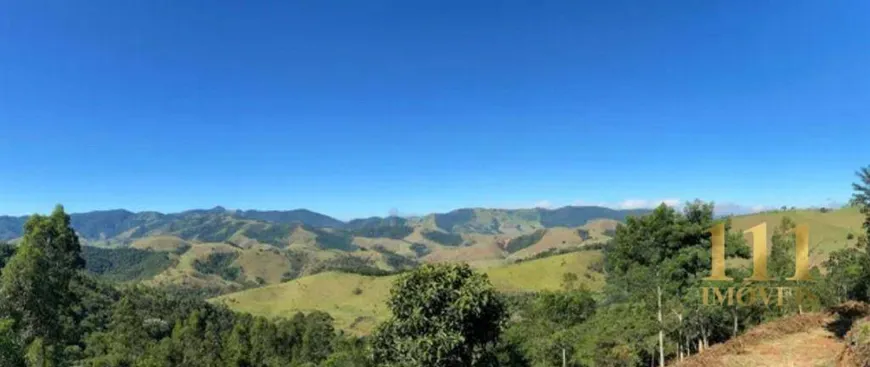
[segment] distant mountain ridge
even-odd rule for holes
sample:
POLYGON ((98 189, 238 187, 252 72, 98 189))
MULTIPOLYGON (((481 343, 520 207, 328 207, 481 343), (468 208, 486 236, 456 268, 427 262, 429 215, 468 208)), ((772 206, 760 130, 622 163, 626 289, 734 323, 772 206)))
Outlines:
MULTIPOLYGON (((83 239, 90 242, 99 242, 127 244, 136 239, 156 235, 172 234, 187 240, 198 240, 208 242, 225 242, 241 236, 265 243, 279 242, 300 228, 325 238, 330 236, 343 238, 348 243, 353 235, 364 236, 368 233, 381 233, 385 227, 420 228, 428 232, 498 234, 510 234, 529 233, 543 228, 580 226, 594 219, 608 219, 624 221, 627 216, 646 214, 648 209, 621 210, 592 206, 569 206, 556 209, 504 209, 464 208, 445 213, 436 213, 414 218, 390 217, 372 217, 342 221, 330 216, 304 209, 282 211, 240 210, 229 210, 219 206, 211 209, 197 209, 176 213, 163 213, 150 211, 136 212, 120 209, 70 214, 72 225, 83 239)), ((27 216, 0 216, 0 241, 12 240, 21 236, 27 216)))

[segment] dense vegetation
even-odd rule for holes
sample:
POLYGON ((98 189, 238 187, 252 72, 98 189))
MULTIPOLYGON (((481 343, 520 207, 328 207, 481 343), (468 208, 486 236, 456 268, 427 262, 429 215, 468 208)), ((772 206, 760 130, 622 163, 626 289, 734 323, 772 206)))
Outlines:
POLYGON ((425 238, 434 242, 447 246, 457 246, 462 245, 464 241, 460 235, 451 233, 447 233, 438 231, 433 231, 425 230, 421 232, 421 233, 425 238))
POLYGON ((152 277, 163 271, 172 265, 173 261, 167 252, 159 252, 143 250, 133 248, 107 249, 85 246, 81 254, 85 261, 87 270, 109 280, 120 281, 131 281, 147 279, 152 277))
POLYGON ((270 320, 235 313, 180 292, 138 287, 116 288, 88 275, 77 237, 69 225, 69 218, 59 206, 50 216, 32 216, 27 222, 23 242, 0 274, 0 365, 5 366, 284 366, 324 365, 328 366, 367 365, 365 346, 357 340, 336 334, 329 315, 322 312, 296 315, 290 319, 270 320))
POLYGON ((229 281, 237 281, 241 275, 241 268, 232 265, 238 257, 238 253, 234 252, 216 252, 208 255, 205 261, 197 260, 194 261, 193 266, 198 272, 205 274, 213 274, 218 275, 222 278, 229 281))
POLYGON ((512 239, 506 244, 505 249, 507 252, 512 253, 526 248, 536 243, 541 240, 546 233, 546 230, 537 230, 531 234, 527 234, 516 237, 512 239))
POLYGON ((343 231, 331 231, 310 227, 305 227, 308 231, 315 233, 317 236, 317 243, 321 248, 348 251, 356 250, 358 247, 354 245, 352 235, 343 231))
POLYGON ((14 254, 15 250, 15 246, 8 244, 0 243, 0 272, 5 265, 8 259, 14 254))

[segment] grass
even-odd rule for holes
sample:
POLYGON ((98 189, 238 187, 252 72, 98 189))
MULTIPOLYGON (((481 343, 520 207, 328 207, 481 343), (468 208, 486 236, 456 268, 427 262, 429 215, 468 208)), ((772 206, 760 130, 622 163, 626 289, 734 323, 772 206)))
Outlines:
POLYGON ((575 273, 585 285, 591 289, 600 289, 605 282, 602 275, 588 270, 590 265, 602 259, 604 255, 599 251, 581 251, 567 254, 548 257, 500 267, 489 268, 484 271, 489 277, 494 286, 501 291, 511 292, 528 291, 557 290, 561 288, 562 276, 566 273, 575 273), (592 279, 585 278, 584 274, 588 274, 592 279))
MULTIPOLYGON (((389 317, 386 301, 395 276, 376 277, 342 273, 328 272, 300 278, 284 283, 253 289, 218 297, 213 301, 224 303, 233 310, 271 317, 290 317, 297 312, 309 312, 313 310, 327 311, 335 318, 337 327, 361 335, 370 333, 375 325, 389 317)), ((586 278, 588 266, 602 257, 599 251, 584 251, 482 270, 498 290, 506 292, 553 290, 560 289, 563 273, 572 272, 580 276, 580 281, 592 289, 598 289, 604 284, 601 274, 591 274, 586 278)))
POLYGON ((828 258, 831 252, 856 245, 857 235, 862 232, 861 226, 863 217, 857 208, 845 208, 824 213, 817 210, 803 209, 760 213, 750 215, 736 216, 732 218, 732 227, 737 230, 745 230, 761 223, 766 222, 769 237, 780 223, 783 217, 788 216, 798 224, 805 224, 809 227, 811 258, 812 264, 819 264, 828 258), (846 239, 850 233, 856 236, 852 239, 846 239))
POLYGON ((588 227, 570 228, 558 227, 545 230, 543 237, 533 244, 510 255, 510 259, 523 259, 532 257, 539 253, 552 249, 563 249, 577 247, 586 244, 605 242, 610 238, 603 234, 604 230, 599 225, 588 227), (576 230, 583 229, 587 231, 589 237, 585 241, 576 230))
POLYGON ((161 235, 163 236, 155 236, 143 238, 136 241, 130 246, 133 248, 147 250, 171 252, 184 252, 180 250, 185 250, 191 246, 187 241, 175 236, 161 235))
POLYGON ((283 274, 290 268, 290 261, 284 254, 277 249, 261 246, 242 251, 236 262, 243 270, 248 280, 256 282, 258 277, 259 278, 270 284, 280 283, 283 274))

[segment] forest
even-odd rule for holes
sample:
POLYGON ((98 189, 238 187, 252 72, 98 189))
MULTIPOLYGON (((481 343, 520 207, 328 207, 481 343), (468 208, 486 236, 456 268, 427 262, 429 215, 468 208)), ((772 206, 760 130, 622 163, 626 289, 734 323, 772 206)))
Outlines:
MULTIPOLYGON (((577 286, 577 276, 566 272, 560 291, 506 294, 497 292, 484 275, 463 264, 424 265, 402 273, 394 283, 387 305, 392 315, 368 336, 348 335, 334 328, 331 316, 322 310, 285 318, 268 319, 235 312, 184 290, 119 283, 95 276, 92 270, 104 268, 88 263, 68 217, 60 205, 48 216, 30 216, 25 225, 23 238, 17 247, 0 246, 0 366, 493 366, 661 366, 690 356, 743 333, 749 328, 785 316, 825 309, 849 300, 868 302, 870 278, 870 167, 859 170, 851 201, 866 217, 857 246, 835 251, 822 266, 811 268, 811 281, 798 285, 787 279, 795 270, 795 221, 787 217, 773 227, 768 264, 770 277, 778 279, 767 286, 801 286, 818 297, 802 303, 789 298, 783 307, 755 304, 702 304, 700 290, 711 270, 711 227, 724 223, 726 257, 736 260, 749 260, 751 251, 741 232, 731 231, 730 218, 715 218, 713 203, 694 201, 679 209, 663 205, 644 216, 629 217, 617 227, 612 242, 603 245, 606 284, 600 292, 577 286)), ((748 268, 730 267, 726 272, 734 280, 715 283, 720 287, 739 286, 750 275, 748 268)), ((136 275, 117 274, 125 279, 136 275)), ((102 255, 90 258, 108 260, 102 255)))

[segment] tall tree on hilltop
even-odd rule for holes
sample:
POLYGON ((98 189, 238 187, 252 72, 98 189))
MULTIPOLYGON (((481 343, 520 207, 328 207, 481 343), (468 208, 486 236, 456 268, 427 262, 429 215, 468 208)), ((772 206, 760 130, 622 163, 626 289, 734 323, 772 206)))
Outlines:
POLYGON ((70 287, 71 281, 85 265, 80 255, 81 248, 77 237, 70 225, 70 218, 64 211, 62 206, 58 205, 50 216, 35 215, 30 217, 25 225, 25 231, 22 242, 15 254, 9 261, 0 277, 0 317, 7 317, 14 321, 13 329, 23 345, 30 345, 28 354, 39 354, 29 360, 39 361, 40 365, 51 365, 61 357, 57 355, 63 349, 53 347, 62 344, 67 336, 65 332, 70 320, 75 297, 70 287), (46 351, 55 351, 48 356, 46 351))

